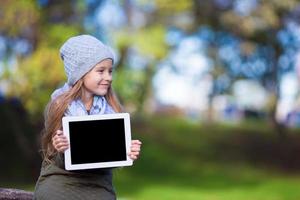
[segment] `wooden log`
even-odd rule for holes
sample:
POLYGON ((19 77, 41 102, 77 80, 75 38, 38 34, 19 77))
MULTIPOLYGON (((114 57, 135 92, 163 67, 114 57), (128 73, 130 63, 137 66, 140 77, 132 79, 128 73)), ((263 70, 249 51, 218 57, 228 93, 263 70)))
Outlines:
POLYGON ((32 200, 33 198, 33 192, 30 192, 22 190, 9 188, 0 188, 0 200, 32 200))

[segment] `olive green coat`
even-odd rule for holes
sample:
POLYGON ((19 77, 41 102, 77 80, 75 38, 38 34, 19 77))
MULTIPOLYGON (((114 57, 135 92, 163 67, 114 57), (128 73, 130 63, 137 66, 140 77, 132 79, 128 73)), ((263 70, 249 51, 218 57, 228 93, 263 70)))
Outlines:
POLYGON ((35 187, 34 196, 34 200, 115 200, 116 198, 114 190, 112 183, 112 169, 79 170, 73 171, 66 171, 64 168, 63 154, 58 154, 53 163, 47 165, 44 161, 42 164, 41 172, 35 187))

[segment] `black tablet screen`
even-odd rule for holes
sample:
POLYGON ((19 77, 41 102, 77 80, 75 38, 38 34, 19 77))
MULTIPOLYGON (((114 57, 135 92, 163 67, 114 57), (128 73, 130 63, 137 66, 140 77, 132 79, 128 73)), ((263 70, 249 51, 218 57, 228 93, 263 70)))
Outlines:
POLYGON ((71 164, 79 164, 94 163, 103 162, 122 161, 126 161, 126 147, 125 138, 124 119, 106 119, 102 120, 80 121, 70 122, 69 123, 70 142, 71 148, 71 164))

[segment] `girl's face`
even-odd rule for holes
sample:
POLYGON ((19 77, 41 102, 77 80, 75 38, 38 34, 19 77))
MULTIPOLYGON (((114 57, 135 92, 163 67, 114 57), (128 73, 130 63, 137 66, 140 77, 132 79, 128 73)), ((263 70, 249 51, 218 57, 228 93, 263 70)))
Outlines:
POLYGON ((112 64, 112 60, 110 59, 105 59, 99 63, 90 71, 83 77, 83 88, 89 93, 93 95, 97 95, 102 96, 106 95, 111 85, 112 81, 112 73, 113 69, 112 64))

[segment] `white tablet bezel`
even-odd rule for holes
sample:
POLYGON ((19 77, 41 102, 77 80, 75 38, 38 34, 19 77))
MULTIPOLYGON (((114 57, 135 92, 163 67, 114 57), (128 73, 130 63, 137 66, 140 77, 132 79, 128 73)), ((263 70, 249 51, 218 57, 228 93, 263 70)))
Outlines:
MULTIPOLYGON (((130 152, 131 140, 131 136, 130 115, 127 113, 118 113, 114 114, 95 115, 77 116, 66 116, 62 118, 64 136, 65 135, 67 138, 69 142, 70 140, 69 126, 69 122, 80 121, 102 120, 103 119, 124 119, 125 138, 126 146, 126 153, 130 152)), ((65 169, 68 170, 93 169, 96 168, 123 167, 121 166, 131 166, 133 163, 132 159, 127 155, 127 159, 123 161, 103 162, 94 163, 78 164, 72 164, 71 160, 71 156, 72 144, 69 143, 69 148, 64 152, 65 160, 65 169)))

